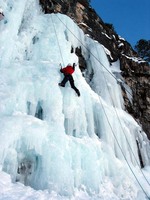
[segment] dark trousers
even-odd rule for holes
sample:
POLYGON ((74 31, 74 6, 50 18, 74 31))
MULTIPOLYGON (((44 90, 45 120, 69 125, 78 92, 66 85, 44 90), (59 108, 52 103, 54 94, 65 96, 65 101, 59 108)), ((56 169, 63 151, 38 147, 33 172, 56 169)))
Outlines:
POLYGON ((74 82, 72 75, 68 74, 70 75, 64 75, 64 79, 62 80, 61 84, 65 86, 65 85, 67 82, 68 81, 69 81, 72 89, 74 89, 78 96, 80 96, 80 94, 79 90, 75 87, 74 82))

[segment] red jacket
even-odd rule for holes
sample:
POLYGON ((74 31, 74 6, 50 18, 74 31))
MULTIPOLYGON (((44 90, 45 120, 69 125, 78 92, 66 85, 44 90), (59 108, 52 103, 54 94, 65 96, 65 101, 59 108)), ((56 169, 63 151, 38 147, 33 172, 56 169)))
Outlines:
POLYGON ((75 71, 73 67, 72 66, 68 66, 66 67, 62 69, 61 68, 61 72, 65 74, 65 75, 70 74, 70 75, 75 71))

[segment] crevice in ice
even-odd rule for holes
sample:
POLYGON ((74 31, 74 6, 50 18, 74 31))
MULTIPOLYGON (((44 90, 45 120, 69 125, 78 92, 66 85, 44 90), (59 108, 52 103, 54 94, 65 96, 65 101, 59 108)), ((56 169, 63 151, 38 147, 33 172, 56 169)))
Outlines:
POLYGON ((38 103, 36 109, 35 117, 40 119, 43 120, 43 113, 44 115, 43 110, 43 102, 42 101, 38 101, 38 103))
POLYGON ((96 135, 100 138, 101 138, 101 120, 100 122, 101 118, 100 120, 98 113, 95 112, 94 115, 94 130, 96 135))
POLYGON ((138 151, 139 161, 140 159, 140 164, 141 168, 144 168, 144 164, 142 158, 141 152, 140 149, 140 145, 137 139, 136 142, 138 151))
POLYGON ((31 102, 27 101, 27 114, 30 115, 31 115, 31 102))
POLYGON ((84 77, 84 72, 87 68, 87 63, 85 57, 84 59, 84 54, 83 56, 81 45, 80 47, 76 47, 75 50, 75 54, 78 56, 79 60, 79 67, 84 77))
POLYGON ((68 34, 67 35, 67 30, 64 31, 64 32, 66 40, 69 41, 68 34))
POLYGON ((71 119, 67 118, 65 118, 64 123, 65 130, 66 134, 74 137, 80 138, 81 136, 80 132, 71 119))
POLYGON ((71 53, 74 53, 74 48, 75 47, 71 46, 71 53))
POLYGON ((38 42, 39 38, 39 37, 35 35, 32 39, 32 43, 34 44, 38 42))
POLYGON ((89 62, 88 65, 88 70, 85 70, 85 75, 84 76, 86 81, 90 86, 92 89, 91 84, 91 83, 93 79, 94 75, 94 71, 91 64, 89 62))
POLYGON ((39 119, 43 120, 44 116, 43 105, 43 101, 39 100, 36 107, 36 109, 34 112, 33 104, 29 101, 27 101, 27 113, 28 115, 32 115, 39 119))
POLYGON ((76 137, 76 130, 73 130, 73 124, 70 122, 72 121, 67 118, 65 118, 64 123, 65 131, 67 135, 70 135, 76 137))
POLYGON ((28 152, 20 153, 18 155, 18 165, 16 177, 16 182, 20 182, 24 184, 24 185, 28 185, 33 186, 33 181, 35 178, 36 174, 38 170, 41 166, 41 160, 40 156, 36 154, 35 150, 31 149, 33 150, 26 151, 28 152))

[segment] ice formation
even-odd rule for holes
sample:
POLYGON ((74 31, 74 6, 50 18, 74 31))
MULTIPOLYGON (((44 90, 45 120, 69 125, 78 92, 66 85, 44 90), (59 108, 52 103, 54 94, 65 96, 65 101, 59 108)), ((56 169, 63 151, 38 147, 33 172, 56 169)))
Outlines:
POLYGON ((120 73, 119 62, 116 62, 112 68, 109 63, 103 46, 85 35, 79 27, 67 16, 60 14, 43 14, 37 0, 25 0, 21 1, 15 0, 1 0, 1 5, 5 13, 5 19, 0 22, 0 122, 0 189, 0 200, 5 199, 21 199, 22 195, 26 199, 59 199, 106 200, 118 200, 122 199, 143 200, 150 196, 150 170, 149 166, 150 162, 150 150, 149 141, 139 125, 128 113, 124 111, 123 100, 120 86, 114 77, 114 71, 120 73), (58 83, 62 80, 59 63, 64 66, 69 63, 78 63, 78 58, 75 54, 75 47, 81 47, 85 59, 87 63, 87 69, 83 77, 78 65, 73 75, 75 82, 81 93, 81 97, 77 97, 75 93, 67 83, 66 88, 59 88, 58 83), (145 168, 141 169, 139 155, 145 168), (92 73, 92 80, 89 79, 92 73), (74 52, 70 52, 72 48, 74 52))

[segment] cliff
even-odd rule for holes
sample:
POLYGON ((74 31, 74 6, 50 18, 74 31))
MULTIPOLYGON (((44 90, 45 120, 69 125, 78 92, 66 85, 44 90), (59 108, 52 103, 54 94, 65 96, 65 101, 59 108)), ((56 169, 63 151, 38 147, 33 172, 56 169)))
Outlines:
MULTIPOLYGON (((75 21, 82 30, 92 38, 102 44, 108 50, 108 58, 111 63, 115 61, 120 60, 121 71, 121 75, 125 81, 124 85, 120 82, 125 103, 125 108, 136 120, 142 127, 150 139, 150 86, 150 68, 148 63, 138 57, 137 53, 132 49, 131 45, 117 34, 113 29, 113 28, 104 23, 102 19, 98 16, 94 9, 92 9, 87 0, 54 0, 39 0, 44 13, 55 13, 59 12, 67 15, 75 21), (131 88, 130 92, 126 89, 131 88)), ((76 53, 79 58, 79 64, 82 71, 86 68, 86 61, 82 54, 82 48, 77 48, 76 53)))

